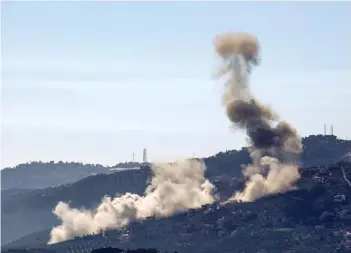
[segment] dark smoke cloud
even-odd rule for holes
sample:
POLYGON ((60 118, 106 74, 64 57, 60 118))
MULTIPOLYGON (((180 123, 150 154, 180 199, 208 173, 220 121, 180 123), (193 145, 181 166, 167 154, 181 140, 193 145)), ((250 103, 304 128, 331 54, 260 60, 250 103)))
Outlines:
POLYGON ((287 122, 281 121, 276 126, 272 126, 274 120, 276 120, 276 117, 268 107, 259 104, 253 98, 248 101, 242 100, 234 100, 227 105, 227 114, 229 118, 233 123, 241 128, 245 129, 251 141, 254 148, 261 149, 272 149, 280 150, 282 149, 289 152, 300 152, 300 147, 299 142, 294 142, 290 143, 289 140, 296 138, 297 134, 295 130, 287 122))
POLYGON ((257 38, 250 34, 246 33, 229 33, 215 37, 215 46, 217 54, 221 57, 225 65, 221 67, 217 74, 218 76, 229 75, 225 84, 226 90, 223 98, 226 109, 227 116, 236 128, 244 129, 249 137, 251 156, 253 160, 253 164, 247 167, 243 174, 249 178, 245 190, 241 193, 237 193, 234 197, 235 200, 252 201, 264 195, 288 190, 293 188, 293 185, 299 176, 296 166, 288 158, 301 152, 301 140, 294 128, 285 121, 279 121, 279 116, 267 106, 260 104, 252 95, 249 88, 249 76, 254 66, 259 65, 259 51, 260 47, 257 38), (268 175, 264 177, 263 167, 268 168, 268 175), (264 156, 267 152, 271 156, 264 156))

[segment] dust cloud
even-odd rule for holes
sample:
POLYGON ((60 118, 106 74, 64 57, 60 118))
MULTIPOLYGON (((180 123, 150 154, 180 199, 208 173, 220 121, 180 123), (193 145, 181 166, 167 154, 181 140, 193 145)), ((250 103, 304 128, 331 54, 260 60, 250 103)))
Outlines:
MULTIPOLYGON (((249 77, 253 67, 259 64, 259 42, 253 35, 245 33, 229 33, 215 37, 215 43, 216 51, 223 61, 224 65, 220 67, 217 76, 221 77, 227 75, 226 88, 223 99, 227 115, 234 126, 245 130, 249 138, 251 155, 253 162, 245 168, 244 175, 247 179, 246 186, 242 192, 237 192, 229 201, 252 201, 265 195, 293 189, 294 183, 299 177, 298 169, 294 162, 301 150, 301 141, 295 129, 285 121, 279 121, 279 117, 267 106, 260 104, 252 95, 249 88, 249 77)), ((152 166, 153 176, 149 185, 142 196, 130 193, 114 198, 106 196, 95 210, 87 210, 71 208, 67 203, 59 202, 53 212, 63 223, 52 229, 49 244, 67 240, 78 236, 100 232, 109 229, 116 229, 126 226, 132 221, 145 219, 149 217, 166 217, 184 211, 215 202, 214 195, 214 185, 207 180, 204 175, 206 168, 204 163, 197 159, 191 159, 169 164, 156 164, 152 166)))
POLYGON ((153 177, 143 196, 130 193, 115 198, 105 197, 100 204, 95 210, 81 210, 70 208, 68 204, 63 202, 58 203, 53 213, 62 221, 62 224, 52 229, 50 236, 49 244, 55 243, 71 239, 77 236, 101 232, 107 229, 115 229, 123 227, 136 220, 142 220, 148 217, 166 217, 190 209, 199 208, 204 205, 215 202, 213 195, 214 187, 204 176, 206 168, 204 163, 197 159, 189 159, 170 164, 156 164, 152 166, 153 177))
POLYGON ((254 67, 260 63, 260 46, 257 38, 250 34, 246 33, 228 33, 217 36, 214 41, 216 51, 223 61, 224 65, 220 67, 217 73, 218 77, 226 76, 228 77, 225 83, 225 92, 223 98, 227 116, 232 123, 234 127, 245 130, 249 138, 251 155, 253 163, 245 167, 243 174, 247 179, 245 188, 242 192, 238 192, 228 201, 252 201, 265 195, 290 190, 294 188, 294 184, 299 177, 298 168, 296 165, 296 160, 302 148, 301 139, 294 128, 287 122, 283 121, 279 121, 279 116, 267 106, 262 104, 253 97, 249 87, 249 80, 250 74, 254 67))

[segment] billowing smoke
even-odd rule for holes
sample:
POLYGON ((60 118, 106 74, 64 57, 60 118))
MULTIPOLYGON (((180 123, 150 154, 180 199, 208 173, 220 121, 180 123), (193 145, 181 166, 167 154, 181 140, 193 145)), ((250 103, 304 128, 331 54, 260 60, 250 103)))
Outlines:
POLYGON ((113 198, 106 196, 95 210, 81 210, 70 208, 68 204, 61 202, 55 208, 54 213, 58 218, 62 220, 62 224, 52 229, 49 243, 55 243, 67 240, 77 236, 95 233, 108 229, 114 229, 124 227, 130 222, 136 220, 142 220, 148 217, 154 216, 159 217, 166 217, 178 212, 184 211, 195 208, 199 208, 203 205, 213 203, 214 201, 213 194, 214 186, 203 176, 206 168, 204 162, 194 159, 190 159, 171 164, 160 164, 152 166, 153 177, 143 196, 135 194, 128 193, 122 196, 113 198))
POLYGON ((297 156, 301 151, 301 140, 294 128, 284 121, 279 121, 278 115, 272 111, 269 107, 261 104, 255 99, 251 93, 248 85, 249 81, 249 76, 254 66, 259 65, 259 44, 257 39, 253 35, 245 33, 234 33, 230 34, 224 34, 215 38, 215 45, 217 54, 222 58, 224 65, 218 71, 218 76, 229 75, 226 84, 226 88, 223 100, 226 108, 227 116, 236 128, 245 129, 249 138, 251 155, 253 163, 245 168, 244 174, 247 178, 246 188, 241 192, 237 192, 231 200, 251 201, 268 194, 281 192, 292 189, 294 184, 299 177, 298 169, 295 164, 297 156))

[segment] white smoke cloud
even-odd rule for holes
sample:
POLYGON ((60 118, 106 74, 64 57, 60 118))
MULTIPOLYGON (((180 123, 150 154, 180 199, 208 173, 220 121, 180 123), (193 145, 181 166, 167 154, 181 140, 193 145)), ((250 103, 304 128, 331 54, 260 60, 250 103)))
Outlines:
POLYGON ((157 164, 152 167, 153 175, 152 179, 143 196, 135 194, 127 193, 122 196, 113 198, 109 197, 104 198, 99 206, 94 210, 81 210, 70 208, 67 203, 61 202, 55 208, 54 213, 58 218, 62 220, 62 224, 52 229, 49 244, 64 241, 72 238, 78 236, 95 233, 108 229, 114 229, 123 227, 135 220, 142 220, 148 217, 166 217, 185 210, 196 208, 215 202, 213 195, 214 186, 203 176, 206 169, 205 164, 201 161, 192 159, 181 161, 171 164, 157 164))

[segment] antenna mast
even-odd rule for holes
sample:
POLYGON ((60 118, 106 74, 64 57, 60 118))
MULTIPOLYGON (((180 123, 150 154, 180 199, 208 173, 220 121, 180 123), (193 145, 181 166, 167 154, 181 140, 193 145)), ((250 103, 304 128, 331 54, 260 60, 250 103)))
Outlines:
POLYGON ((326 131, 328 131, 326 129, 327 127, 325 123, 324 125, 324 135, 326 135, 326 131))
POLYGON ((146 163, 147 163, 147 151, 145 147, 143 150, 143 162, 146 163))

